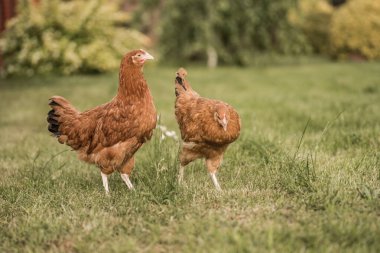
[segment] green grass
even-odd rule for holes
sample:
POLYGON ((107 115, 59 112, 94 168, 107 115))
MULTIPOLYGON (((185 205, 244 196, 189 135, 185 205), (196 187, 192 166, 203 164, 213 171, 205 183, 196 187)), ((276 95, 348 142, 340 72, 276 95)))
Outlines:
MULTIPOLYGON (((116 173, 110 177, 111 197, 105 197, 99 170, 77 160, 76 155, 49 135, 46 120, 48 97, 61 94, 82 110, 107 101, 114 96, 117 85, 117 75, 58 77, 16 78, 0 81, 0 252, 273 252, 380 252, 380 63, 340 64, 320 63, 313 64, 256 68, 222 68, 213 70, 197 67, 189 68, 189 79, 195 89, 204 96, 221 99, 233 105, 242 117, 242 135, 227 151, 218 177, 224 192, 218 193, 214 189, 201 160, 187 167, 183 187, 176 184, 178 143, 171 139, 159 140, 160 132, 138 152, 136 166, 131 178, 137 190, 130 192, 116 173)), ((161 123, 178 132, 174 116, 174 69, 149 66, 145 66, 145 75, 152 90, 161 123)))

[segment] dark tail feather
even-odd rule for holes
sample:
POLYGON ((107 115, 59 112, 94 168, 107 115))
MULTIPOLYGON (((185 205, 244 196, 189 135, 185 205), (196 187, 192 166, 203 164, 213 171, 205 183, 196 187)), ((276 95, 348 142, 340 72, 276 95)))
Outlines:
POLYGON ((53 109, 49 111, 48 114, 48 118, 54 119, 55 118, 60 117, 56 114, 55 113, 54 109, 53 109))
POLYGON ((60 135, 59 130, 58 132, 59 125, 51 124, 48 125, 48 130, 53 134, 55 135, 53 136, 59 137, 60 135))
MULTIPOLYGON (((55 113, 54 109, 53 109, 48 112, 47 120, 48 124, 49 122, 48 129, 54 136, 58 137, 60 136, 59 127, 59 123, 57 119, 59 116, 55 113)), ((55 101, 51 100, 52 101, 48 104, 51 105, 58 105, 55 101)))

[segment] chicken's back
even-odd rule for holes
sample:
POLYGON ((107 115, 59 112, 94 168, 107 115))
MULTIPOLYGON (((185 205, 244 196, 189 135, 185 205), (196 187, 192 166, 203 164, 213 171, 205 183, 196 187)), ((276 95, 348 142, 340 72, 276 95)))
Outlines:
POLYGON ((186 142, 194 142, 199 143, 204 142, 213 145, 225 145, 231 143, 237 139, 240 133, 240 119, 238 113, 229 105, 221 101, 194 96, 182 95, 177 97, 175 107, 175 115, 180 128, 182 139, 186 142), (229 116, 229 122, 226 131, 214 120, 215 107, 217 104, 223 104, 223 106, 227 107, 229 116))

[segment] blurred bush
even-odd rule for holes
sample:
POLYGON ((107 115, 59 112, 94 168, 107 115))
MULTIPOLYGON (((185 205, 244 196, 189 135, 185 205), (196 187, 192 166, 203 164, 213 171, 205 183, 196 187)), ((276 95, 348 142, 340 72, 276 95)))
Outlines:
POLYGON ((8 28, 0 42, 0 47, 4 60, 6 74, 24 74, 31 75, 36 73, 55 72, 67 74, 81 72, 104 72, 118 68, 122 54, 132 48, 146 47, 152 39, 160 50, 162 59, 166 62, 174 62, 184 64, 189 61, 207 62, 210 67, 218 64, 245 65, 253 62, 262 55, 281 56, 307 55, 313 53, 328 55, 339 58, 353 58, 380 59, 380 0, 283 0, 279 1, 259 0, 185 0, 181 1, 173 0, 46 0, 35 1, 29 0, 19 0, 19 15, 8 23, 8 28), (148 34, 150 38, 135 30, 126 29, 125 25, 134 23, 134 26, 148 34), (120 11, 120 6, 134 13, 134 18, 129 18, 128 14, 120 11), (30 2, 40 2, 35 5, 30 2))
POLYGON ((218 58, 220 63, 243 65, 248 64, 252 55, 262 51, 279 54, 302 54, 310 52, 311 48, 301 30, 291 25, 287 18, 289 9, 294 7, 297 1, 293 0, 272 1, 256 0, 235 1, 231 0, 207 1, 199 0, 185 1, 167 0, 164 5, 162 15, 163 19, 160 34, 160 47, 163 57, 177 61, 196 60, 206 60, 210 63, 213 58, 218 58))
POLYGON ((351 57, 349 58, 363 57, 369 59, 380 59, 380 0, 351 0, 346 4, 339 8, 333 16, 331 22, 330 38, 331 42, 331 51, 332 55, 341 58, 351 57))
POLYGON ((32 75, 38 73, 56 72, 66 74, 81 72, 105 72, 118 68, 121 58, 129 49, 142 47, 147 45, 149 41, 142 33, 116 25, 125 23, 128 18, 125 13, 119 12, 117 5, 105 0, 73 0, 69 1, 51 0, 42 0, 36 5, 37 1, 19 0, 18 15, 8 22, 6 31, 0 41, 0 48, 4 61, 4 71, 6 75, 18 74, 25 75, 32 75))
POLYGON ((317 53, 327 54, 331 51, 330 46, 329 39, 330 41, 329 29, 331 21, 334 11, 334 7, 331 5, 329 0, 309 0, 305 1, 299 1, 295 9, 290 10, 288 16, 290 23, 301 29, 303 31, 312 47, 314 52, 317 53))

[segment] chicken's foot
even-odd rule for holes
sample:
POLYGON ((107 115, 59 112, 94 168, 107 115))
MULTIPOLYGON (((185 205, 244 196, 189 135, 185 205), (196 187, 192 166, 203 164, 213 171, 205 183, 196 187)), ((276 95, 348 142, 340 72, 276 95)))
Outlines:
POLYGON ((102 172, 101 173, 101 174, 103 185, 105 189, 107 196, 109 193, 108 178, 108 176, 102 172))
POLYGON ((213 183, 216 189, 216 190, 220 191, 222 190, 219 184, 216 176, 216 172, 210 172, 210 175, 213 183))
POLYGON ((130 190, 134 189, 134 188, 129 178, 128 174, 125 174, 121 173, 121 175, 120 173, 121 177, 126 184, 127 186, 130 190))
POLYGON ((181 165, 179 169, 178 179, 178 183, 181 184, 183 183, 184 171, 184 166, 181 165))

